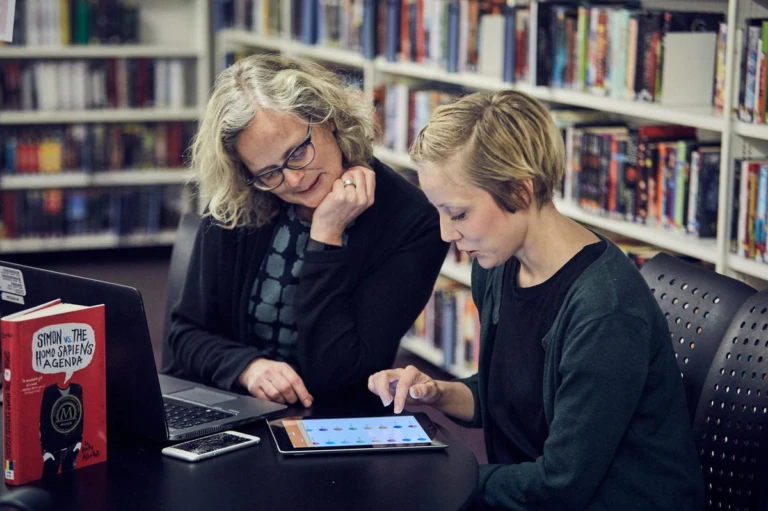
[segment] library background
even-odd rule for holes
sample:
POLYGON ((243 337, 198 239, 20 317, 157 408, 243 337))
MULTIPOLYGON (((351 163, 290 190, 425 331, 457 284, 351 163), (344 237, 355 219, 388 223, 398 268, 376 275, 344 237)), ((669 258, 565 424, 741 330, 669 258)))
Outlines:
MULTIPOLYGON (((612 238, 639 266, 660 251, 676 254, 761 289, 768 287, 766 236, 768 213, 768 65, 768 3, 745 0, 657 0, 624 2, 485 0, 16 0, 13 42, 0 46, 0 258, 136 286, 142 291, 159 362, 169 256, 180 214, 204 208, 196 199, 194 170, 186 166, 185 153, 216 73, 243 56, 263 51, 310 58, 338 72, 347 82, 359 86, 376 106, 381 129, 375 156, 415 180, 406 149, 436 107, 470 91, 515 88, 547 102, 563 135, 567 152, 566 175, 555 201, 560 212, 612 238)), ((477 363, 478 318, 469 291, 469 264, 464 255, 451 250, 429 304, 402 344, 398 362, 414 362, 437 376, 473 374, 477 363)))

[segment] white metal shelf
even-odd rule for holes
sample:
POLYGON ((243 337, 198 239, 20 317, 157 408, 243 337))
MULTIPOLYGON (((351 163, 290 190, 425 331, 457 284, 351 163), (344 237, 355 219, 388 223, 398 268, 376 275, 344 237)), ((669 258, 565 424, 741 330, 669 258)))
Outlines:
POLYGON ((440 274, 464 285, 471 286, 471 265, 466 263, 458 263, 449 259, 446 259, 441 268, 440 274))
POLYGON ((8 46, 0 47, 0 59, 66 59, 115 58, 130 58, 137 57, 160 58, 196 58, 200 56, 200 52, 192 47, 184 46, 138 44, 112 44, 104 45, 95 44, 91 45, 45 46, 8 46))
POLYGON ((404 349, 436 366, 441 368, 455 377, 460 378, 465 378, 471 376, 478 371, 471 368, 456 364, 454 364, 448 368, 444 367, 444 355, 442 350, 431 345, 423 338, 410 336, 412 337, 406 337, 401 340, 400 346, 404 349))
POLYGON ((384 73, 451 84, 475 90, 494 90, 514 88, 545 101, 599 110, 649 120, 686 125, 715 132, 723 132, 726 122, 725 116, 715 112, 712 106, 672 107, 654 103, 620 100, 571 90, 537 86, 532 86, 522 83, 513 84, 475 73, 449 73, 443 69, 433 66, 409 62, 389 62, 381 56, 374 61, 375 70, 384 73))
POLYGON ((175 229, 152 234, 135 234, 123 236, 115 234, 102 234, 41 238, 35 238, 0 240, 0 253, 22 253, 45 252, 79 250, 102 249, 126 247, 161 246, 172 245, 175 239, 175 229))
POLYGON ((99 109, 79 111, 8 111, 0 112, 0 125, 39 124, 58 124, 104 122, 147 122, 188 121, 195 120, 201 115, 201 110, 197 106, 178 109, 164 108, 99 109))
POLYGON ((364 58, 358 51, 321 46, 306 45, 301 43, 291 42, 288 48, 289 53, 295 55, 337 64, 342 66, 362 69, 367 66, 371 65, 369 60, 364 58))
POLYGON ((717 247, 715 238, 696 238, 668 231, 658 228, 608 218, 585 211, 568 201, 556 201, 556 208, 563 214, 577 221, 611 232, 629 237, 636 240, 656 246, 660 248, 699 259, 713 264, 717 262, 717 247))
POLYGON ((388 148, 383 146, 378 146, 374 148, 374 156, 378 159, 387 164, 410 169, 414 167, 408 155, 388 148))
POLYGON ((748 123, 739 121, 734 121, 732 125, 733 127, 733 132, 741 136, 761 140, 768 140, 768 125, 748 123))
POLYGON ((348 67, 363 68, 370 65, 370 61, 366 59, 357 51, 323 46, 307 45, 296 41, 275 37, 261 35, 237 29, 225 29, 218 32, 219 43, 226 47, 239 46, 246 46, 281 52, 295 56, 301 56, 311 59, 329 62, 348 67))
POLYGON ((276 51, 282 51, 287 48, 286 41, 278 37, 264 36, 258 34, 236 29, 229 28, 218 31, 216 36, 219 40, 219 44, 229 47, 238 45, 247 46, 276 51))
POLYGON ((744 258, 733 254, 729 254, 727 262, 729 269, 747 275, 768 281, 768 264, 744 258))
POLYGON ((63 188, 101 186, 130 186, 184 184, 194 177, 192 172, 187 169, 177 169, 152 169, 109 171, 92 173, 80 172, 69 172, 50 174, 31 174, 5 175, 0 178, 0 189, 7 190, 30 189, 63 188))
POLYGON ((727 121, 724 116, 716 112, 712 106, 667 106, 650 102, 620 100, 607 97, 603 97, 587 93, 547 87, 535 87, 524 84, 514 84, 516 89, 545 101, 581 107, 654 121, 684 125, 715 132, 722 132, 725 128, 727 121))
POLYGON ((449 73, 438 66, 409 62, 391 62, 382 57, 377 57, 374 61, 375 70, 382 73, 404 76, 419 79, 453 84, 459 86, 479 90, 493 90, 511 88, 512 84, 496 79, 474 73, 449 73))

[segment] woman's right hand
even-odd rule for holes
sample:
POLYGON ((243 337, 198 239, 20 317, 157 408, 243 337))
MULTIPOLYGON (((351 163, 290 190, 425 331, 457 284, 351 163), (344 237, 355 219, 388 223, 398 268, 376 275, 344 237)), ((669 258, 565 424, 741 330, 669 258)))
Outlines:
POLYGON ((440 392, 436 381, 426 374, 420 371, 415 367, 410 365, 405 368, 391 369, 378 372, 370 376, 368 380, 368 387, 371 392, 379 396, 384 406, 387 406, 394 401, 394 413, 401 413, 406 404, 420 404, 433 405, 440 399, 440 392))
POLYGON ((299 401, 306 407, 312 406, 313 398, 306 388, 302 379, 289 364, 263 358, 257 358, 249 364, 239 377, 239 383, 252 395, 258 398, 284 404, 293 404, 299 401))

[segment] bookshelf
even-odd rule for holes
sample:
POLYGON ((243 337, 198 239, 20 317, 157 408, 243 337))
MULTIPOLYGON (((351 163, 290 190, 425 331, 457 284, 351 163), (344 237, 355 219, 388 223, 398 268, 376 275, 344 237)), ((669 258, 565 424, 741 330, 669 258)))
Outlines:
POLYGON ((175 121, 194 121, 200 116, 200 110, 196 107, 174 109, 168 108, 121 108, 97 110, 63 111, 0 112, 0 126, 59 124, 84 123, 125 123, 175 121))
MULTIPOLYGON (((11 143, 17 152, 11 168, 10 157, 0 158, 0 215, 6 218, 0 225, 0 253, 23 253, 170 245, 174 242, 175 216, 197 207, 194 202, 194 175, 184 167, 182 153, 206 102, 211 82, 209 0, 163 0, 100 1, 72 0, 54 8, 43 2, 22 4, 15 25, 15 43, 0 46, 0 66, 17 66, 16 71, 32 71, 16 94, 36 97, 33 104, 29 99, 17 100, 17 104, 0 104, 0 143, 4 152, 11 143), (110 215, 123 219, 86 233, 67 227, 71 195, 112 194, 118 197, 109 204, 110 215), (40 204, 30 205, 33 194, 49 194, 53 201, 64 204, 57 213, 65 219, 48 220, 63 232, 40 232, 39 228, 26 233, 19 216, 25 216, 40 204), (39 168, 20 168, 20 141, 33 139, 39 150, 39 168), (62 163, 43 170, 43 144, 52 137, 59 143, 55 153, 62 163), (118 205, 130 209, 135 206, 151 208, 126 228, 126 214, 118 205), (106 137, 77 139, 73 150, 71 136, 82 129, 91 137, 93 133, 107 133, 106 137), (58 100, 44 105, 45 85, 57 88, 58 100), (54 9, 40 14, 36 25, 28 20, 26 9, 54 9), (120 199, 130 190, 137 190, 138 199, 120 199), (94 98, 102 85, 105 97, 99 105, 94 98), (75 163, 66 164, 66 153, 76 152, 75 163), (102 147, 106 156, 99 161, 92 155, 102 147), (81 80, 73 69, 78 66, 85 70, 81 80), (123 158, 115 159, 115 151, 125 151, 123 158), (104 70, 103 82, 97 82, 99 70, 104 70), (47 65, 51 74, 45 75, 39 69, 47 65), (34 92, 24 91, 31 81, 34 92), (83 156, 89 145, 89 158, 83 156), (9 229, 9 217, 15 224, 9 229)), ((77 198, 72 208, 91 208, 90 199, 77 198)), ((104 212, 85 210, 88 217, 104 212)))
MULTIPOLYGON (((278 35, 252 32, 244 29, 227 28, 215 32, 216 66, 221 69, 225 53, 233 51, 279 51, 288 55, 305 57, 343 68, 355 68, 363 71, 365 91, 371 99, 377 86, 400 83, 442 87, 463 91, 490 90, 513 88, 527 93, 553 106, 583 108, 606 113, 640 123, 677 124, 695 128, 700 139, 717 143, 721 146, 717 193, 717 237, 700 238, 659 227, 630 222, 582 209, 571 200, 559 200, 556 205, 563 214, 590 226, 712 264, 718 272, 742 279, 759 288, 768 288, 768 264, 731 252, 731 228, 734 212, 735 159, 768 158, 768 124, 744 122, 738 115, 743 33, 747 18, 768 18, 768 8, 763 7, 764 2, 731 0, 698 2, 649 0, 641 2, 644 9, 714 12, 724 15, 725 51, 723 56, 722 109, 715 108, 712 104, 676 105, 630 100, 578 90, 540 85, 531 79, 512 82, 474 72, 448 72, 446 68, 427 63, 407 61, 400 57, 387 59, 381 49, 368 60, 358 50, 300 43, 303 34, 295 35, 284 29, 278 35)), ((402 168, 412 168, 407 153, 378 145, 374 155, 389 165, 402 168)), ((403 340, 403 346, 438 365, 444 365, 439 355, 416 344, 413 338, 403 340)), ((442 275, 468 285, 469 271, 447 262, 441 271, 442 275)), ((282 27, 291 27, 292 3, 283 1, 281 5, 282 27)), ((518 7, 528 5, 527 1, 507 0, 506 4, 518 7)), ((461 371, 449 366, 454 375, 464 375, 461 371)))

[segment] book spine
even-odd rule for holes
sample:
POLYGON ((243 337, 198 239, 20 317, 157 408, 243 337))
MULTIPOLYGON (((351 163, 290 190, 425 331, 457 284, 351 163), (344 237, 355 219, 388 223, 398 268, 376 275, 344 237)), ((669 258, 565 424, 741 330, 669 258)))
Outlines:
POLYGON ((16 327, 14 323, 0 321, 0 329, 2 341, 3 391, 3 473, 6 484, 19 484, 15 478, 16 462, 15 458, 18 454, 18 440, 16 436, 15 424, 13 418, 14 410, 18 403, 17 399, 13 395, 17 385, 12 378, 15 373, 13 362, 15 358, 16 327))

